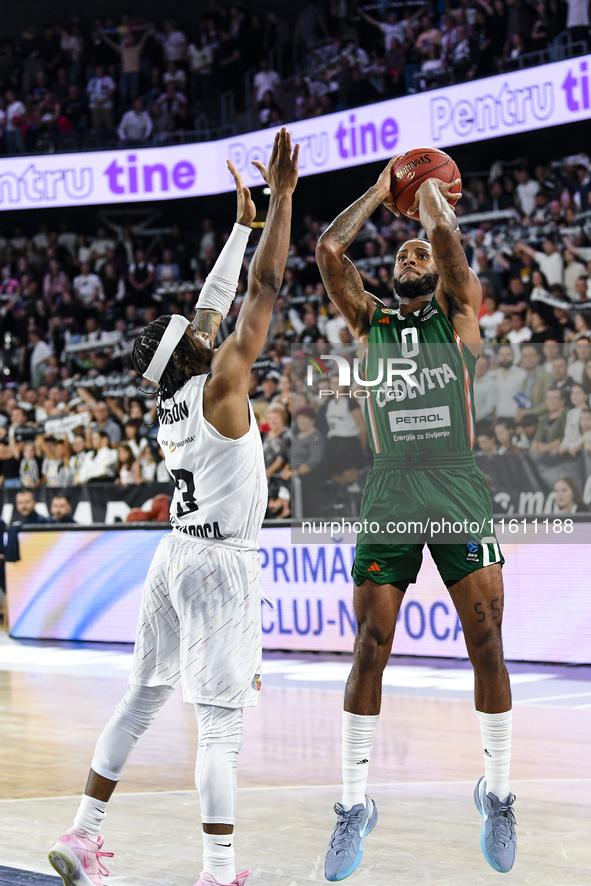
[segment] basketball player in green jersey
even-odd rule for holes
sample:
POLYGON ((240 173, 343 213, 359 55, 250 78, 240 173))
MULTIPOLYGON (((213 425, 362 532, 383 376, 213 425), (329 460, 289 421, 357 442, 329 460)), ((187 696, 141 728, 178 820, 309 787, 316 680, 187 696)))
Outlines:
MULTIPOLYGON (((366 418, 375 464, 367 483, 360 519, 400 521, 425 517, 479 521, 482 530, 461 543, 429 544, 430 551, 460 618, 475 677, 475 701, 483 743, 485 771, 473 794, 484 823, 480 844, 487 862, 499 873, 511 870, 516 853, 514 798, 508 783, 511 747, 511 690, 502 649, 501 626, 503 611, 502 555, 492 532, 492 502, 483 476, 475 465, 472 379, 480 348, 479 317, 482 287, 467 263, 453 206, 461 195, 450 193, 453 185, 432 178, 422 183, 409 213, 420 220, 429 240, 408 240, 399 248, 394 265, 393 285, 401 303, 398 311, 387 309, 363 287, 361 278, 346 252, 362 225, 382 203, 395 212, 390 190, 393 159, 373 187, 334 220, 318 241, 316 257, 329 297, 339 309, 356 341, 366 344, 367 378, 376 379, 377 351, 394 345, 424 367, 409 386, 402 382, 368 388, 366 418), (438 431, 428 429, 430 417, 438 431)), ((354 649, 354 662, 346 687, 343 718, 343 798, 335 807, 338 818, 325 858, 325 877, 332 882, 347 878, 360 864, 364 839, 378 821, 375 804, 365 793, 371 749, 381 704, 382 674, 390 656, 399 609, 408 585, 415 582, 422 562, 422 540, 365 545, 359 538, 353 570, 355 611, 358 625, 354 649)))

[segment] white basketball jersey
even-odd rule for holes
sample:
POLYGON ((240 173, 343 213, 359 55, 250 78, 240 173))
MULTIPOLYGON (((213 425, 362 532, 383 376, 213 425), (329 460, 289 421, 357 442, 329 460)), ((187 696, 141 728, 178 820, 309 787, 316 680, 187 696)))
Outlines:
POLYGON ((192 377, 172 398, 162 401, 158 410, 159 423, 158 441, 164 453, 166 466, 176 485, 170 509, 171 526, 185 535, 221 543, 224 539, 250 547, 256 546, 267 506, 268 490, 261 437, 252 408, 249 401, 250 427, 247 433, 239 439, 225 438, 205 419, 203 409, 203 392, 208 374, 192 377))

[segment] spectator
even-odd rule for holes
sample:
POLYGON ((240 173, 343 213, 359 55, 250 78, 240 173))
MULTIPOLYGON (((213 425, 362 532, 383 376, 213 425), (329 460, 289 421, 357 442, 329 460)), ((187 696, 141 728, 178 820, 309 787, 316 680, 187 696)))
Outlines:
POLYGON ((123 441, 131 450, 134 460, 138 459, 141 450, 146 443, 144 439, 141 445, 138 439, 138 432, 141 422, 137 419, 130 419, 124 423, 124 436, 123 441))
POLYGON ((34 327, 29 330, 29 342, 31 347, 30 358, 30 376, 32 387, 36 389, 40 387, 52 353, 49 345, 45 342, 39 329, 34 327))
POLYGON ((253 79, 254 96, 257 103, 261 102, 267 92, 271 92, 277 102, 280 95, 280 85, 281 81, 279 75, 276 71, 270 69, 269 63, 267 58, 263 57, 259 63, 259 70, 253 79))
POLYGON ((121 73, 119 85, 121 105, 125 108, 130 106, 136 99, 139 87, 141 68, 141 54, 150 33, 146 28, 138 42, 133 32, 123 32, 121 43, 116 43, 103 31, 101 37, 121 58, 121 73))
POLYGON ((46 453, 42 463, 40 484, 50 487, 64 487, 72 484, 73 479, 69 465, 70 449, 67 439, 60 440, 50 435, 45 435, 42 439, 42 450, 46 453))
POLYGON ((530 403, 525 407, 539 414, 547 409, 546 396, 548 389, 554 385, 553 377, 541 366, 541 352, 538 346, 524 344, 521 350, 521 368, 525 370, 526 376, 521 387, 521 391, 530 403))
POLYGON ((508 341, 513 345, 516 357, 519 358, 520 346, 525 342, 529 342, 533 331, 526 325, 526 316, 525 312, 519 311, 515 311, 508 316, 510 327, 507 337, 508 341))
POLYGON ((5 116, 6 120, 5 129, 5 137, 7 153, 12 154, 19 154, 24 152, 24 142, 21 124, 25 122, 26 108, 22 101, 20 101, 12 90, 7 90, 5 95, 6 97, 6 107, 5 116))
POLYGON ((32 525, 46 523, 50 522, 48 518, 37 512, 36 507, 37 503, 33 494, 30 490, 16 492, 15 503, 15 508, 12 515, 11 524, 13 526, 32 525))
POLYGON ((499 449, 494 431, 490 425, 484 424, 476 427, 476 440, 480 451, 489 454, 497 454, 499 449))
POLYGON ((583 337, 575 341, 574 346, 574 361, 569 364, 569 375, 576 383, 581 383, 586 362, 591 358, 591 342, 587 337, 583 337))
POLYGON ((146 143, 149 139, 152 132, 153 126, 151 118, 144 108, 144 103, 142 98, 135 98, 133 105, 133 109, 126 112, 121 121, 118 128, 118 134, 123 146, 139 146, 146 143))
POLYGON ((498 301, 495 295, 490 294, 483 298, 483 305, 486 312, 479 317, 479 324, 484 336, 485 341, 491 341, 496 337, 499 324, 500 324, 506 315, 498 309, 498 301))
POLYGON ((367 447, 367 432, 364 418, 358 403, 354 398, 347 397, 345 389, 340 384, 337 376, 330 379, 331 389, 333 393, 324 409, 324 418, 328 426, 326 456, 332 478, 337 484, 347 487, 348 491, 355 492, 361 491, 358 485, 359 471, 363 461, 363 452, 367 447))
POLYGON ((291 464, 285 466, 281 474, 282 478, 288 480, 293 477, 300 478, 302 493, 302 513, 307 516, 315 516, 320 515, 322 502, 321 494, 318 482, 318 469, 322 461, 324 453, 324 442, 321 434, 316 428, 316 413, 311 406, 305 405, 298 408, 295 415, 297 432, 292 440, 291 464))
POLYGON ((586 276, 586 267, 582 262, 578 261, 574 252, 570 249, 564 250, 564 261, 563 282, 566 294, 570 300, 574 302, 579 300, 575 287, 576 281, 582 276, 586 276))
POLYGON ((507 419, 500 419, 494 423, 493 428, 496 441, 498 445, 497 454, 504 454, 510 452, 518 453, 522 450, 514 443, 514 423, 507 419))
POLYGON ((41 477, 42 461, 37 454, 35 443, 31 441, 25 441, 22 445, 22 455, 19 465, 19 474, 20 486, 29 489, 34 489, 39 485, 41 477))
POLYGON ((160 41, 162 46, 165 63, 172 62, 178 63, 182 62, 185 54, 187 44, 187 40, 184 32, 180 29, 176 20, 171 19, 164 23, 164 33, 160 35, 160 41))
POLYGON ((271 403, 266 414, 266 423, 269 429, 263 437, 263 451, 267 477, 268 481, 276 474, 280 472, 289 461, 291 442, 291 435, 287 425, 287 415, 285 409, 279 403, 271 403))
POLYGON ((139 458, 140 470, 137 483, 167 482, 170 480, 163 460, 157 459, 155 451, 152 445, 148 444, 141 450, 139 458))
POLYGON ((87 453, 78 473, 79 484, 93 484, 111 482, 116 478, 117 452, 110 447, 109 434, 103 430, 93 430, 91 437, 91 443, 92 449, 87 453))
POLYGON ((491 421, 494 415, 495 409, 498 399, 498 391, 496 378, 493 372, 489 372, 490 364, 489 358, 485 354, 481 354, 476 364, 473 387, 474 393, 474 398, 475 418, 477 423, 484 421, 491 421))
POLYGON ((10 436, 5 425, 0 428, 0 485, 7 489, 20 487, 19 467, 20 461, 20 454, 19 447, 23 444, 17 444, 10 436))
POLYGON ((552 360, 552 370, 554 381, 554 386, 563 391, 565 398, 567 408, 570 409, 573 404, 571 402, 571 393, 574 382, 568 373, 568 361, 564 356, 559 355, 552 360))
POLYGON ((514 365, 514 351, 510 345, 500 345, 498 352, 498 358, 499 368, 492 373, 496 383, 498 395, 496 414, 498 418, 516 418, 519 408, 514 396, 521 391, 527 377, 527 372, 523 368, 514 365))
POLYGON ((518 183, 516 190, 518 204, 524 215, 529 217, 533 214, 535 206, 535 198, 540 190, 540 186, 539 182, 531 178, 526 167, 516 170, 515 177, 518 183))
POLYGON ((121 427, 113 418, 110 413, 107 403, 103 401, 97 401, 83 388, 78 389, 79 396, 88 403, 92 410, 94 420, 90 424, 92 433, 97 431, 108 435, 110 446, 119 443, 121 439, 121 427))
POLYGON ((117 464, 117 470, 115 482, 125 486, 138 483, 138 466, 132 450, 128 443, 118 443, 117 452, 118 461, 117 464))
POLYGON ((562 477, 555 481, 554 487, 555 507, 554 513, 563 514, 572 514, 578 511, 587 511, 581 493, 576 483, 569 477, 562 477))
POLYGON ((89 80, 87 87, 88 103, 90 109, 92 130, 99 132, 103 130, 109 132, 113 129, 113 97, 115 90, 115 84, 111 77, 105 75, 104 67, 97 66, 95 70, 95 76, 89 80))
POLYGON ((162 262, 157 267, 155 273, 156 282, 160 285, 175 282, 181 279, 180 269, 178 264, 173 259, 172 250, 164 250, 162 257, 162 262))
POLYGON ((151 303, 152 287, 155 276, 154 264, 146 260, 144 251, 141 248, 135 251, 135 261, 129 265, 129 272, 128 281, 136 296, 136 302, 139 306, 144 307, 151 303))
POLYGON ((163 76, 163 83, 166 88, 169 82, 173 84, 175 92, 186 93, 186 75, 184 70, 178 67, 176 61, 169 61, 167 65, 167 69, 163 76))
POLYGON ((51 522, 68 525, 76 524, 76 521, 73 517, 71 504, 66 496, 62 494, 57 494, 53 496, 50 507, 51 518, 52 518, 51 522))
POLYGON ((69 466, 74 485, 79 485, 80 483, 79 473, 87 452, 87 442, 85 436, 78 433, 74 435, 74 440, 72 446, 72 453, 69 460, 69 466))
POLYGON ((586 363, 581 376, 581 382, 587 394, 591 394, 591 359, 587 359, 586 363))
POLYGON ((589 397, 582 386, 577 383, 573 383, 571 390, 571 399, 572 407, 568 410, 564 436, 559 447, 559 452, 564 453, 569 452, 574 457, 583 444, 582 433, 580 427, 580 421, 583 410, 589 408, 589 397))
POLYGON ((257 105, 257 110, 261 128, 278 125, 282 122, 281 118, 282 116, 281 109, 272 91, 268 90, 264 94, 262 98, 257 105))
POLYGON ((530 450, 532 444, 539 426, 539 416, 532 412, 526 412, 520 419, 516 421, 516 444, 520 450, 525 451, 530 450))
POLYGON ((90 265, 88 261, 83 261, 81 265, 81 273, 75 277, 73 283, 75 295, 84 305, 87 308, 94 306, 100 301, 104 300, 104 294, 101 280, 99 276, 90 270, 90 265))
POLYGON ((550 237, 546 237, 543 244, 543 251, 537 251, 527 244, 520 241, 516 247, 516 251, 536 261, 540 270, 544 275, 549 286, 557 284, 562 284, 563 272, 563 261, 562 256, 554 240, 550 237))
POLYGON ((549 388, 545 397, 546 408, 540 415, 540 423, 531 446, 531 452, 550 452, 557 453, 565 432, 567 413, 564 393, 559 388, 549 388))

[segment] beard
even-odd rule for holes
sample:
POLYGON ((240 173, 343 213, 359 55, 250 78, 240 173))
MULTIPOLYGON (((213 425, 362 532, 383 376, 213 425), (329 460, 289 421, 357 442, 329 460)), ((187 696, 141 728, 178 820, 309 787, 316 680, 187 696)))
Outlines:
POLYGON ((397 279, 393 276, 393 287, 395 292, 399 297, 401 301, 410 301, 415 299, 433 295, 436 289, 439 278, 439 274, 436 272, 429 273, 417 278, 404 280, 397 279))

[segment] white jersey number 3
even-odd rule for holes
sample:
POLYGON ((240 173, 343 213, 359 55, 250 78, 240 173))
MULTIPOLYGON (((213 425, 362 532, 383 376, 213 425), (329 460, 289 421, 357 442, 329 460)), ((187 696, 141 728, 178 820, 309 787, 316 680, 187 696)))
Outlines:
POLYGON ((177 517, 183 517, 199 509, 195 499, 195 485, 193 476, 190 471, 183 469, 172 469, 171 472, 173 476, 176 489, 179 491, 182 501, 177 503, 177 517))

